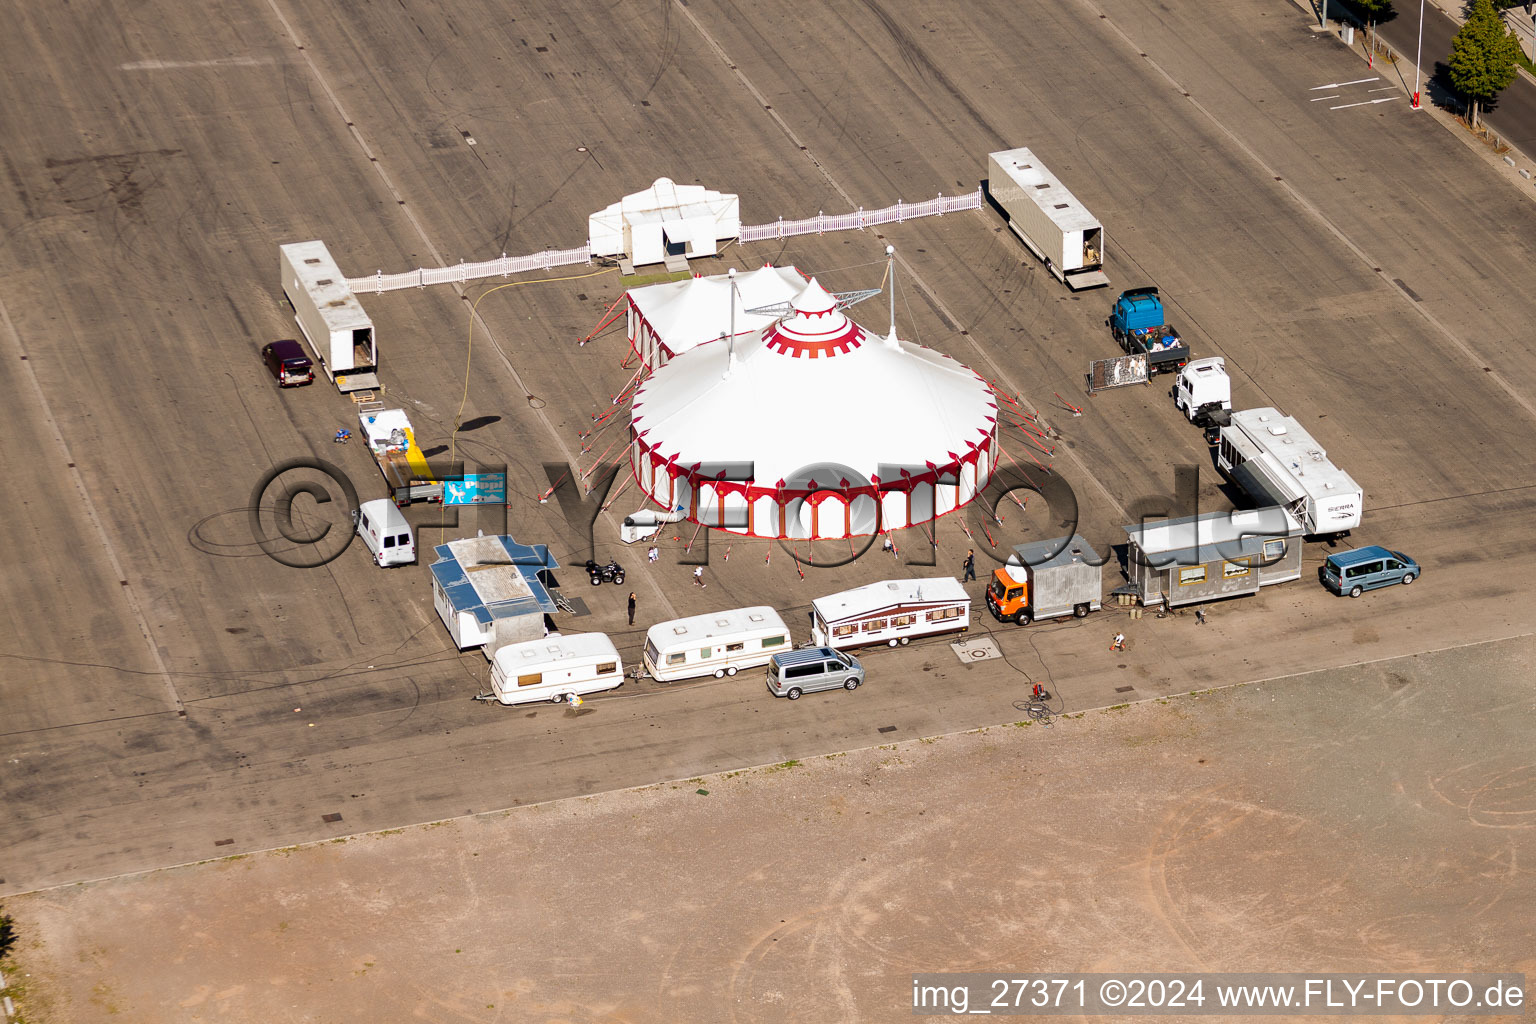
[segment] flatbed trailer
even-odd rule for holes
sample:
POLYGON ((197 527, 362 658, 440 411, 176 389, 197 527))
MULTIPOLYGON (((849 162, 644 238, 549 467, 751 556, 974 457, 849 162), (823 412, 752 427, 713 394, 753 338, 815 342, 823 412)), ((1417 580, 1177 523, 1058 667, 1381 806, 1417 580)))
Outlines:
POLYGON ((385 409, 380 401, 360 404, 358 416, 361 433, 383 476, 397 505, 404 506, 418 501, 443 502, 444 484, 438 467, 433 466, 422 453, 407 415, 400 409, 385 409))

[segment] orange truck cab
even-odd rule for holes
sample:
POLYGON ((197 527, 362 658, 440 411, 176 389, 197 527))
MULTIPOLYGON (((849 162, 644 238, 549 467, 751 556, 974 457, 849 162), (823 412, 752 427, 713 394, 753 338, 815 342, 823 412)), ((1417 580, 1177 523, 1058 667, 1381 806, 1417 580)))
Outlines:
MULTIPOLYGON (((1027 598, 1028 590, 1027 579, 1015 579, 1007 569, 999 568, 994 571, 986 592, 985 601, 990 612, 999 620, 1012 620, 1022 624, 1030 621, 1027 598)), ((1020 576, 1027 575, 1020 570, 1020 576)))
POLYGON ((1041 619, 1071 616, 1080 618, 1101 608, 1101 562, 1081 536, 1074 536, 1016 546, 1005 565, 994 570, 986 590, 985 601, 989 612, 999 621, 1011 621, 1021 625, 1041 619))

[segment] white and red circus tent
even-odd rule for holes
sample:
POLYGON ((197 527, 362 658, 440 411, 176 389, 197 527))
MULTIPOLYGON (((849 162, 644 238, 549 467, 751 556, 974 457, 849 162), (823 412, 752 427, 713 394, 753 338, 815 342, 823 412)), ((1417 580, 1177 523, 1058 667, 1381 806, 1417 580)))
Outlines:
POLYGON ((986 486, 997 461, 998 417, 993 391, 983 379, 953 358, 897 338, 872 336, 842 312, 836 299, 813 279, 799 290, 788 317, 744 339, 695 347, 662 365, 637 390, 632 409, 630 466, 637 481, 655 503, 703 525, 753 537, 818 539, 859 536, 924 523, 966 505, 986 486))
POLYGON ((733 297, 729 276, 696 277, 632 289, 627 292, 627 335, 643 366, 654 368, 698 345, 714 341, 731 330, 731 304, 735 305, 734 327, 738 336, 757 333, 777 319, 775 314, 748 313, 747 310, 787 303, 802 291, 807 280, 796 268, 767 266, 733 276, 737 288, 733 297))

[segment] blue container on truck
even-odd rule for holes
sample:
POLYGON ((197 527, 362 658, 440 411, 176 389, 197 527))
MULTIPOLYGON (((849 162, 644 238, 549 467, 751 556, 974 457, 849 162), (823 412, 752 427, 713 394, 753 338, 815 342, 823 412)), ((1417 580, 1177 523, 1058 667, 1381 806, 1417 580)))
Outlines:
POLYGON ((1165 311, 1155 286, 1124 291, 1116 301, 1106 322, 1115 339, 1128 354, 1146 354, 1149 377, 1164 372, 1178 372, 1189 361, 1190 352, 1175 329, 1166 322, 1165 311))

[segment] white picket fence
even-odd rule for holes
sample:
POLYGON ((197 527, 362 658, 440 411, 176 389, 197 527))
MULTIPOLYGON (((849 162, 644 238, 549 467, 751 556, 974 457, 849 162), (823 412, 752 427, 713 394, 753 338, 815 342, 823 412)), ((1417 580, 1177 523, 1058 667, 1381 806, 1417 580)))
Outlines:
MULTIPOLYGON (((551 250, 513 258, 504 254, 498 259, 417 270, 387 275, 381 271, 371 276, 347 279, 347 285, 356 293, 375 293, 440 284, 457 283, 579 264, 591 264, 591 254, 588 245, 568 250, 551 250)), ((975 192, 957 196, 944 196, 914 204, 899 203, 887 208, 832 215, 819 214, 811 218, 742 227, 739 239, 743 243, 838 231, 859 229, 948 213, 978 209, 984 204, 980 187, 975 192)))

